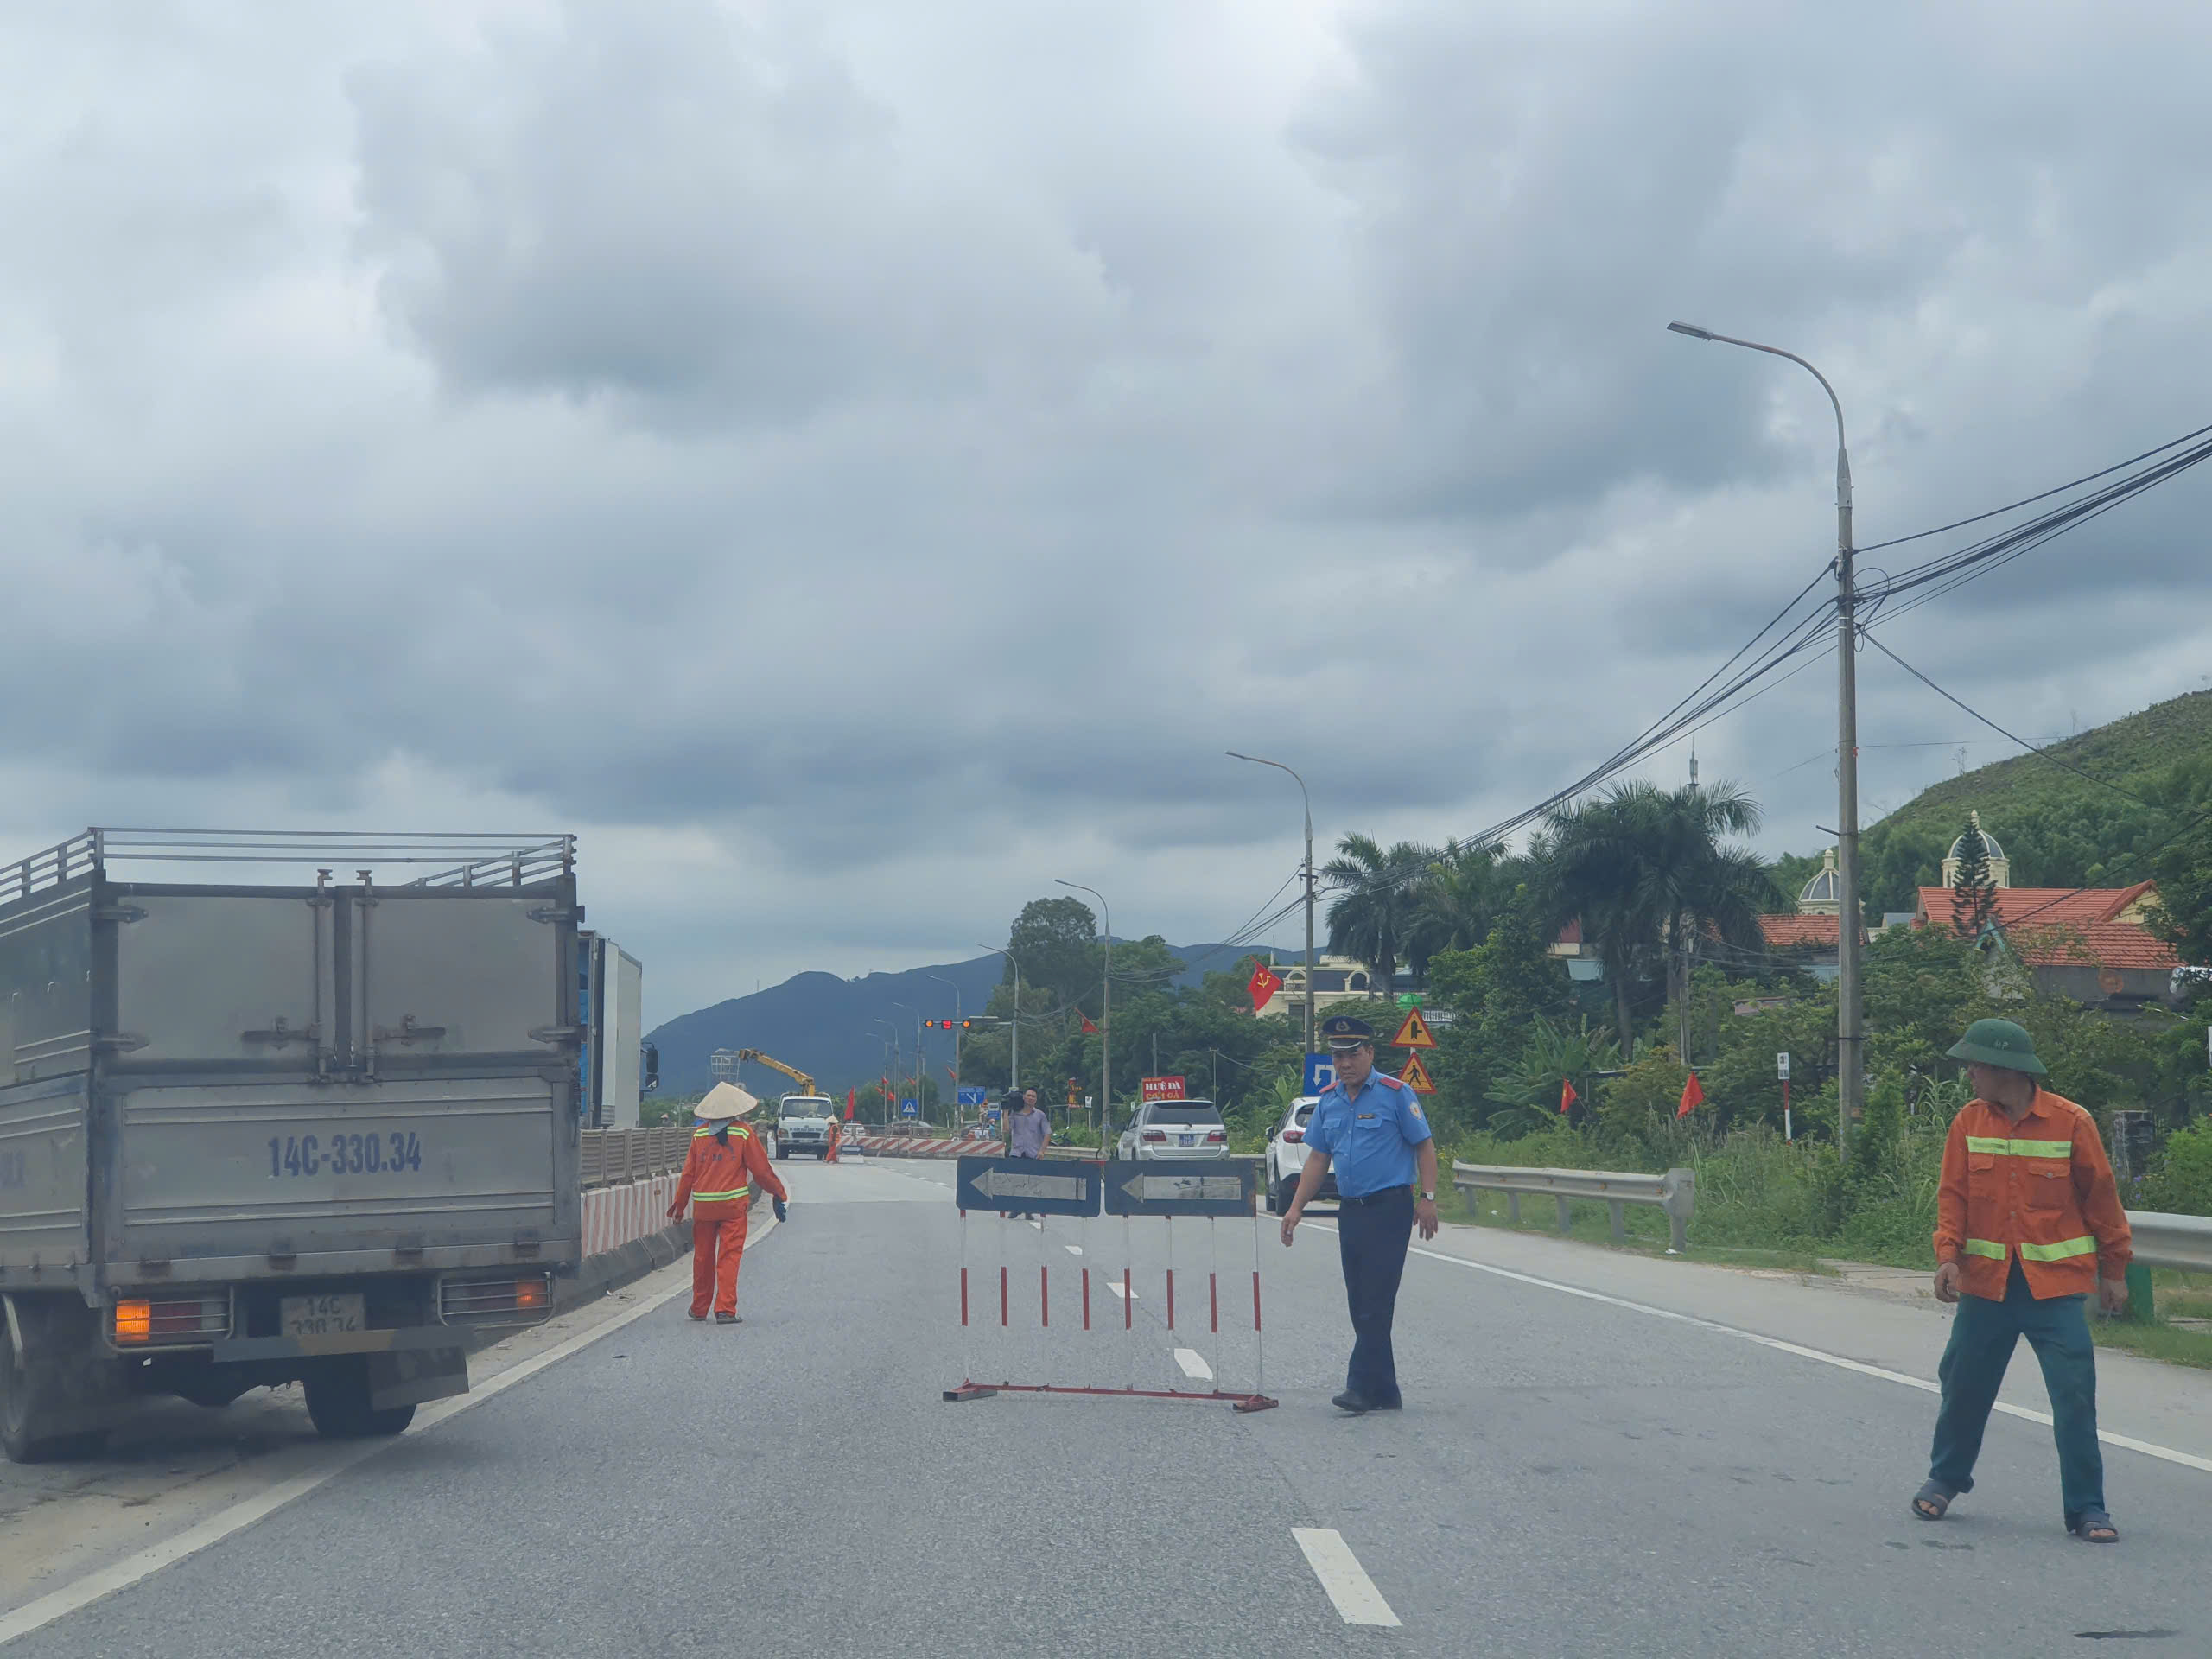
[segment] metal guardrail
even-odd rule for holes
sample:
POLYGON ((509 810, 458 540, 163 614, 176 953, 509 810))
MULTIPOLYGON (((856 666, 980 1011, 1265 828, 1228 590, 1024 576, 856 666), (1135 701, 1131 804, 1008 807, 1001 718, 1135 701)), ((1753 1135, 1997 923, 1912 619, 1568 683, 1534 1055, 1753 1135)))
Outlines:
POLYGON ((1678 1254, 1687 1249, 1686 1228, 1694 1206, 1694 1173, 1688 1169, 1674 1169, 1657 1175, 1614 1172, 1478 1166, 1455 1160, 1452 1166, 1453 1186, 1465 1192, 1493 1191, 1505 1194, 1511 1220, 1520 1221, 1519 1200, 1523 1194, 1549 1195, 1556 1198, 1559 1230, 1565 1233, 1569 1224, 1573 1200, 1605 1202, 1609 1207, 1613 1243, 1624 1243, 1624 1206, 1630 1203, 1661 1207, 1670 1218, 1671 1250, 1678 1254))
POLYGON ((2180 1214, 2131 1211, 2126 1212, 2133 1235, 2133 1261, 2141 1266, 2212 1273, 2212 1217, 2180 1214))
POLYGON ((692 1126, 683 1124, 624 1130, 582 1130, 580 1136, 580 1184, 586 1188, 617 1185, 652 1176, 681 1172, 693 1135, 692 1126))

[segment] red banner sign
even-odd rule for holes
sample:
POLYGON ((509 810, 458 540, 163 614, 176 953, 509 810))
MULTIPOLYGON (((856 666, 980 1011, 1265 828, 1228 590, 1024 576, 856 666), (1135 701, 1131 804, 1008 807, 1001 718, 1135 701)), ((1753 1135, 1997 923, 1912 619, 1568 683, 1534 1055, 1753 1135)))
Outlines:
POLYGON ((1164 1100, 1179 1100, 1186 1097, 1185 1078, 1180 1075, 1159 1077, 1147 1077, 1141 1079, 1141 1096, 1144 1101, 1164 1100))

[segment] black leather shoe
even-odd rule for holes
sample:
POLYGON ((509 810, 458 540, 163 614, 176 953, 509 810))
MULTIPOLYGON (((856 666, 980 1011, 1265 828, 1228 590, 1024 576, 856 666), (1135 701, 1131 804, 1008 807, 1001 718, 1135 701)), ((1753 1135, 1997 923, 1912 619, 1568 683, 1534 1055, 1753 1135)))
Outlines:
POLYGON ((1332 1403, 1341 1410, 1352 1414, 1364 1414, 1376 1408, 1363 1395, 1348 1389, 1332 1397, 1332 1403))

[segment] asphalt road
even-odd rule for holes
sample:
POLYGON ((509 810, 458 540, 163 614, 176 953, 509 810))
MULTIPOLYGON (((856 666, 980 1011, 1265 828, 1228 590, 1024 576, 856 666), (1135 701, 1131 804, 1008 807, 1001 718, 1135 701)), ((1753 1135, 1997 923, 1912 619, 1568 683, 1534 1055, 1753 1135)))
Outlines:
MULTIPOLYGON (((2012 1416, 1993 1421, 1977 1491, 1936 1527, 1905 1512, 1924 1465, 1933 1397, 1882 1372, 1932 1377, 1942 1322, 1907 1310, 1862 1314, 1843 1297, 1566 1246, 1494 1271, 1519 1241, 1459 1230, 1410 1263, 1398 1321, 1407 1410, 1350 1421, 1329 1408, 1348 1343, 1333 1239, 1319 1222, 1287 1253, 1265 1233, 1266 1387, 1281 1408, 1243 1416, 1216 1402, 1007 1395, 950 1405, 939 1395, 965 1376, 1195 1390, 1254 1387, 1250 1224, 1188 1223, 1122 1224, 958 1221, 946 1166, 883 1162, 791 1166, 792 1217, 747 1259, 737 1328, 690 1324, 679 1295, 478 1405, 354 1463, 258 1522, 18 1639, 22 1656, 841 1654, 2040 1654, 2077 1650, 2086 1633, 2143 1632, 2141 1651, 2212 1652, 2200 1580, 2212 1471, 2126 1449, 2107 1449, 2107 1484, 2124 1542, 2097 1550, 2062 1534, 2049 1430, 2012 1416), (1009 1328, 957 1322, 963 1252, 977 1319, 996 1320, 998 1266, 1007 1265, 1009 1328), (1137 1298, 1131 1316, 1104 1284, 1128 1264, 1137 1298), (1760 1328, 1817 1351, 1796 1353, 1719 1327, 1760 1328), (1053 1325, 1038 1331, 1039 1268, 1048 1269, 1053 1325), (1177 1331, 1164 1326, 1169 1249, 1177 1270, 1177 1331), (1093 1330, 1081 1329, 1081 1273, 1089 1267, 1093 1330), (1706 1320, 1667 1316, 1677 1289, 1706 1320)), ((2206 1398, 2197 1374, 2174 1372, 2177 1423, 2206 1398)), ((2034 1370, 2023 1355, 2012 1397, 2034 1403, 2034 1370)), ((2130 1373, 2131 1401, 2159 1386, 2130 1373)))

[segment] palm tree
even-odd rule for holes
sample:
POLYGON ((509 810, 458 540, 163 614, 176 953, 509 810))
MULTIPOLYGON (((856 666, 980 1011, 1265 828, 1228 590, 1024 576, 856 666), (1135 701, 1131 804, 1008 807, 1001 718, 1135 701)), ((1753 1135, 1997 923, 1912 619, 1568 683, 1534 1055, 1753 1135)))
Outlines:
POLYGON ((1422 962, 1440 951, 1471 950, 1488 938, 1503 895, 1503 863, 1505 850, 1498 844, 1451 841, 1433 857, 1417 887, 1411 938, 1422 962))
POLYGON ((1427 957, 1415 934, 1421 877, 1437 855, 1433 849, 1403 841, 1386 850, 1369 836, 1352 833, 1340 839, 1337 855, 1322 867, 1321 876, 1339 893, 1327 912, 1329 951, 1351 957, 1371 968, 1386 996, 1402 958, 1423 964, 1427 957))
POLYGON ((1748 950, 1759 948, 1759 900, 1767 883, 1764 864, 1746 850, 1723 845, 1723 836, 1751 833, 1760 823, 1760 809, 1738 787, 1724 782, 1707 791, 1690 785, 1670 792, 1640 780, 1621 785, 1585 804, 1553 810, 1531 853, 1543 869, 1552 920, 1562 925, 1580 918, 1586 935, 1596 944, 1613 992, 1619 1042, 1624 1052, 1633 1046, 1631 981, 1662 952, 1669 995, 1675 997, 1687 981, 1690 953, 1697 941, 1713 937, 1748 950))

